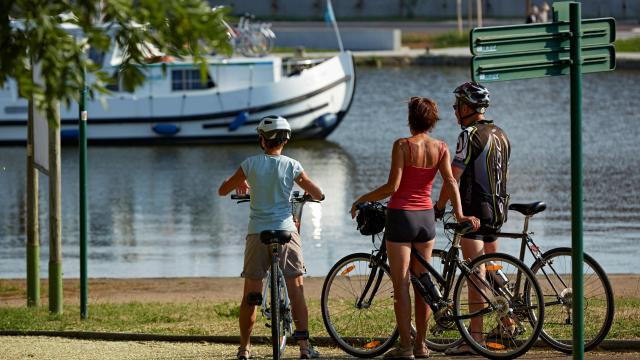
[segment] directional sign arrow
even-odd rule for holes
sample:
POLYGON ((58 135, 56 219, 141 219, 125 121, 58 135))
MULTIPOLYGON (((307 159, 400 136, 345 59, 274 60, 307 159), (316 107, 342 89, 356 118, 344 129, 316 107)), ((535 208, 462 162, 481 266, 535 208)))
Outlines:
MULTIPOLYGON (((533 78, 549 76, 566 75, 570 74, 570 53, 568 49, 555 50, 546 49, 523 53, 501 54, 486 56, 474 56, 472 60, 472 80, 479 82, 489 82, 533 78)), ((589 73, 614 70, 615 66, 615 47, 610 45, 582 48, 582 73, 589 73)))
MULTIPOLYGON (((547 23, 476 28, 471 31, 470 42, 470 49, 473 55, 482 56, 487 55, 511 53, 535 51, 547 49, 569 49, 570 32, 568 21, 547 23)), ((615 19, 611 18, 599 18, 582 20, 582 46, 586 47, 612 44, 615 40, 615 19)))

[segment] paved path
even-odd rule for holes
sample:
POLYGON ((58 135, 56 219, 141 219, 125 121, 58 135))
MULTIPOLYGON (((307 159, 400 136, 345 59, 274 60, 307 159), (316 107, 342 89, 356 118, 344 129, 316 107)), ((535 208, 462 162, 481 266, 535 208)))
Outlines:
MULTIPOLYGON (((145 359, 235 359, 236 345, 200 343, 141 342, 111 341, 96 341, 41 337, 0 337, 0 356, 3 360, 32 359, 44 360, 55 359, 75 360, 112 359, 132 360, 145 359)), ((640 352, 588 352, 584 358, 589 359, 609 359, 613 358, 617 360, 640 359, 640 352)), ((566 355, 558 352, 546 351, 531 351, 520 359, 571 359, 566 355)), ((323 359, 355 359, 336 348, 325 347, 318 347, 323 359)), ((264 345, 254 346, 254 353, 256 359, 271 359, 270 347, 264 345)), ((481 359, 477 356, 457 357, 449 357, 433 352, 432 359, 481 359)), ((287 358, 297 359, 297 348, 293 346, 287 349, 287 358)))

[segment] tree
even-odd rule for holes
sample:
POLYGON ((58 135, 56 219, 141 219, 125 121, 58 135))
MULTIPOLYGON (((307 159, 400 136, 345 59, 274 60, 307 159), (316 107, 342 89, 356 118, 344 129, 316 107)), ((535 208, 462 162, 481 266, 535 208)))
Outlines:
POLYGON ((145 81, 143 69, 147 52, 144 44, 151 44, 163 53, 177 57, 192 56, 199 65, 204 79, 206 68, 205 54, 214 50, 224 53, 231 53, 225 28, 222 22, 225 10, 221 8, 212 10, 205 0, 15 0, 0 2, 0 89, 11 77, 17 81, 20 97, 28 98, 32 95, 37 107, 46 114, 50 122, 54 119, 55 104, 59 101, 69 104, 77 100, 84 84, 83 69, 93 76, 87 76, 90 96, 108 92, 105 87, 113 78, 113 74, 106 73, 85 54, 91 48, 98 51, 106 51, 110 47, 112 37, 125 54, 118 72, 126 90, 132 90, 145 81), (30 64, 41 63, 43 86, 34 83, 30 64), (69 27, 74 27, 81 36, 76 38, 70 35, 69 27))

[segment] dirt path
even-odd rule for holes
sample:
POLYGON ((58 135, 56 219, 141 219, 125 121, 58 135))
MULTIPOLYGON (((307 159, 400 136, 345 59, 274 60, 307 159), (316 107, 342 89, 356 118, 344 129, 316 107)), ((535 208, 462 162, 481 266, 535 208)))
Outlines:
MULTIPOLYGON (((161 302, 182 303, 207 300, 216 302, 237 301, 241 298, 243 282, 242 278, 149 278, 127 279, 96 278, 90 279, 89 290, 89 303, 161 302)), ((0 279, 0 306, 24 306, 26 302, 26 279, 0 279)), ((640 275, 614 274, 609 276, 616 296, 633 297, 640 297, 640 275)), ((79 279, 66 279, 64 283, 64 297, 65 304, 75 304, 79 302, 79 279)), ((305 277, 305 296, 315 298, 320 297, 324 277, 305 277)), ((43 305, 47 300, 47 281, 43 280, 41 286, 43 305)))

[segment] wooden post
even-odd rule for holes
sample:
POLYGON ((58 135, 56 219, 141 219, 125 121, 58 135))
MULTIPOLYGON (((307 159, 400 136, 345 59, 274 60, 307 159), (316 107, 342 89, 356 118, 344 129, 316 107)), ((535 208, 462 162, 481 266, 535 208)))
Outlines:
POLYGON ((458 34, 461 35, 462 35, 463 31, 462 18, 462 0, 456 0, 456 6, 457 20, 457 24, 458 34))
POLYGON ((54 118, 54 125, 50 121, 49 132, 49 235, 50 239, 49 280, 49 309, 51 313, 63 314, 62 264, 61 227, 61 166, 60 121, 59 104, 57 104, 54 118))
POLYGON ((469 30, 473 29, 473 5, 472 1, 474 0, 467 0, 468 8, 468 24, 469 30))
POLYGON ((27 307, 37 307, 40 303, 40 278, 39 273, 40 265, 39 261, 40 255, 39 221, 38 212, 38 199, 39 189, 38 172, 34 163, 34 101, 30 98, 28 106, 28 125, 27 148, 27 221, 26 225, 27 245, 27 307))

